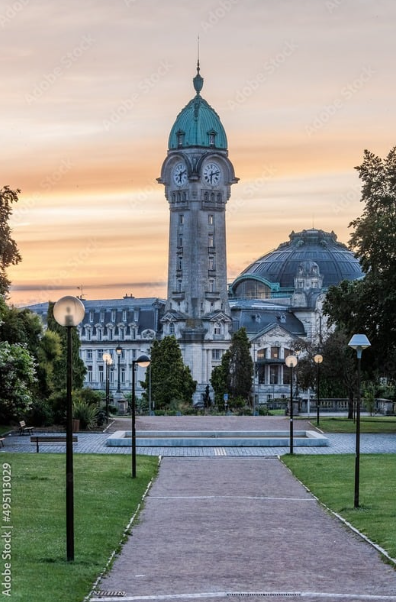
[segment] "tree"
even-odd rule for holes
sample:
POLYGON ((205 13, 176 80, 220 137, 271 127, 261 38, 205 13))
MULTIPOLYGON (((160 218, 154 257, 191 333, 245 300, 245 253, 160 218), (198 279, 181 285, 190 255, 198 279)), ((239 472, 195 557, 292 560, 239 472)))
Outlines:
POLYGON ((0 423, 7 424, 12 420, 20 420, 28 410, 32 403, 32 389, 36 381, 35 362, 28 350, 23 345, 17 344, 10 344, 7 342, 0 342, 0 423))
POLYGON ((9 266, 18 264, 21 260, 21 256, 16 243, 11 236, 11 229, 9 225, 9 221, 12 214, 12 203, 18 202, 19 189, 15 190, 10 189, 9 186, 4 186, 0 191, 0 295, 6 295, 9 290, 10 282, 7 277, 6 270, 9 266))
POLYGON ((54 363, 61 357, 61 347, 59 334, 49 331, 43 332, 43 325, 39 317, 28 309, 20 309, 13 307, 8 307, 3 298, 0 298, 0 340, 6 341, 10 344, 16 344, 23 345, 34 359, 36 364, 37 377, 33 393, 36 398, 46 399, 49 394, 53 391, 53 385, 54 363))
POLYGON ((213 388, 215 392, 216 403, 221 403, 225 393, 229 394, 230 407, 232 407, 232 402, 241 399, 249 403, 249 397, 252 385, 253 369, 253 361, 250 354, 250 343, 245 328, 241 328, 233 334, 230 347, 223 355, 221 364, 212 371, 211 382, 213 388))
POLYGON ((180 348, 174 336, 166 336, 160 341, 154 340, 151 349, 151 362, 150 369, 147 370, 145 380, 141 383, 145 391, 144 395, 147 400, 151 377, 151 394, 155 404, 155 408, 160 410, 164 409, 168 409, 180 402, 187 402, 191 403, 193 394, 196 388, 196 381, 193 380, 189 367, 184 365, 180 348))
POLYGON ((363 163, 356 168, 363 183, 362 190, 362 200, 365 204, 362 216, 351 222, 350 226, 355 228, 350 240, 350 245, 360 260, 365 276, 363 281, 343 282, 337 287, 330 287, 324 309, 331 323, 340 325, 349 337, 356 332, 365 332, 371 343, 371 348, 363 354, 362 363, 366 369, 393 378, 396 370, 396 231, 395 226, 396 212, 396 146, 384 160, 365 150, 363 163))

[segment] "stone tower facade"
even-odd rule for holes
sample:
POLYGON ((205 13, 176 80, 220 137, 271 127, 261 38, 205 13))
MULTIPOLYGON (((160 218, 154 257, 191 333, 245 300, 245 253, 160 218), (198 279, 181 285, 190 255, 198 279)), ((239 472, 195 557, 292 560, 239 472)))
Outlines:
POLYGON ((162 166, 159 182, 165 186, 165 196, 169 203, 170 215, 167 306, 163 320, 165 334, 175 334, 181 346, 186 364, 190 366, 194 377, 198 382, 198 401, 202 391, 209 382, 212 367, 218 364, 216 358, 212 364, 211 358, 219 355, 210 351, 217 348, 220 352, 219 342, 230 340, 229 325, 231 321, 227 285, 226 230, 226 204, 231 194, 231 185, 237 182, 232 164, 228 157, 227 138, 219 117, 215 111, 201 96, 203 82, 198 63, 196 75, 193 80, 195 96, 178 115, 170 133, 167 156, 162 166))

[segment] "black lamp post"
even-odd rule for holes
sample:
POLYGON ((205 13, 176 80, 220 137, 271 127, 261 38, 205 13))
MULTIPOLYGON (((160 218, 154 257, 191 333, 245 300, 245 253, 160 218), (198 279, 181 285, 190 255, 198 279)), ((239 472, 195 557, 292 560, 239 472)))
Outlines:
POLYGON ((319 426, 320 412, 320 365, 323 361, 323 356, 320 354, 316 354, 313 359, 317 366, 317 426, 319 426))
POLYGON ((290 454, 293 455, 293 435, 294 437, 293 430, 293 368, 297 366, 298 360, 295 355, 290 355, 286 357, 285 362, 287 367, 290 368, 290 436, 289 434, 290 440, 290 454))
POLYGON ((106 365, 106 372, 105 377, 106 381, 106 421, 108 424, 109 420, 109 403, 110 391, 109 376, 110 366, 112 365, 113 361, 111 355, 108 353, 104 353, 102 357, 106 365))
POLYGON ((365 334, 354 334, 348 344, 348 346, 356 350, 358 363, 357 378, 357 392, 356 415, 356 438, 355 461, 355 478, 354 501, 354 507, 359 508, 359 496, 360 474, 360 422, 361 384, 361 375, 360 377, 362 351, 372 345, 371 344, 365 334))
POLYGON ((151 360, 146 354, 142 354, 136 359, 132 361, 132 399, 131 403, 132 421, 132 431, 131 435, 132 439, 132 478, 136 478, 136 409, 135 386, 135 376, 136 364, 144 368, 149 366, 151 360))
POLYGON ((121 346, 119 344, 116 348, 116 352, 118 357, 118 368, 117 387, 117 394, 120 394, 121 392, 121 371, 120 364, 122 352, 123 350, 121 346))
POLYGON ((57 301, 54 306, 53 311, 54 318, 61 326, 65 326, 67 330, 67 364, 66 397, 67 402, 66 409, 66 525, 67 547, 67 561, 74 561, 74 493, 73 460, 73 439, 72 418, 73 414, 72 399, 72 327, 76 326, 83 320, 85 313, 85 308, 80 299, 72 296, 66 296, 57 301))

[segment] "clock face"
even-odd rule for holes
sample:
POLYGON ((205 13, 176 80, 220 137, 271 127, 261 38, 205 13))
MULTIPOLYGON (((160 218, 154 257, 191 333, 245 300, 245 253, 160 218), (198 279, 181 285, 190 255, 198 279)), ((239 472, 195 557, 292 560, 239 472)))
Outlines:
POLYGON ((220 173, 221 175, 220 167, 216 163, 212 162, 207 164, 206 164, 203 170, 203 175, 204 181, 208 184, 213 186, 218 184, 220 180, 220 173))
POLYGON ((187 180, 187 169, 185 164, 183 163, 178 163, 175 167, 173 171, 173 179, 175 183, 177 186, 181 186, 185 184, 187 180))

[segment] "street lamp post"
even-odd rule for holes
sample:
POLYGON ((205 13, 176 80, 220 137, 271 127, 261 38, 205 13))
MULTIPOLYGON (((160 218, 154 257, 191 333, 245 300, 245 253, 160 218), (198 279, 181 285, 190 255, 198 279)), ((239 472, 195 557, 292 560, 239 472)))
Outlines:
POLYGON ((108 353, 104 353, 102 357, 106 365, 106 372, 105 376, 106 380, 106 421, 108 424, 109 420, 109 403, 110 391, 109 376, 110 366, 112 365, 113 361, 111 355, 108 353))
POLYGON ((145 368, 149 366, 151 361, 149 357, 145 354, 141 354, 136 360, 132 360, 132 398, 131 402, 132 424, 132 430, 131 434, 132 442, 132 478, 136 478, 136 409, 135 386, 135 375, 136 365, 138 365, 145 368))
POLYGON ((354 500, 354 507, 359 508, 359 496, 360 474, 360 421, 361 385, 360 381, 361 377, 360 373, 361 369, 361 358, 363 350, 371 346, 371 344, 365 334, 354 334, 347 345, 357 351, 357 392, 356 415, 356 434, 355 457, 355 477, 354 500))
POLYGON ((317 366, 317 426, 319 426, 320 408, 320 365, 323 361, 323 356, 320 354, 316 354, 313 359, 317 366))
POLYGON ((290 368, 290 414, 289 412, 290 418, 290 454, 293 454, 293 368, 297 367, 298 360, 295 355, 290 355, 286 357, 285 362, 287 367, 290 368))
POLYGON ((116 348, 116 352, 118 357, 118 367, 117 386, 117 394, 120 394, 121 392, 121 371, 120 364, 122 352, 123 350, 121 346, 119 344, 116 348))
POLYGON ((74 561, 74 493, 73 470, 73 439, 72 418, 73 414, 72 401, 72 327, 76 326, 83 320, 85 313, 85 308, 80 299, 70 296, 65 296, 57 301, 54 306, 53 311, 54 318, 58 324, 67 328, 67 353, 66 408, 66 526, 67 548, 67 561, 74 561))

